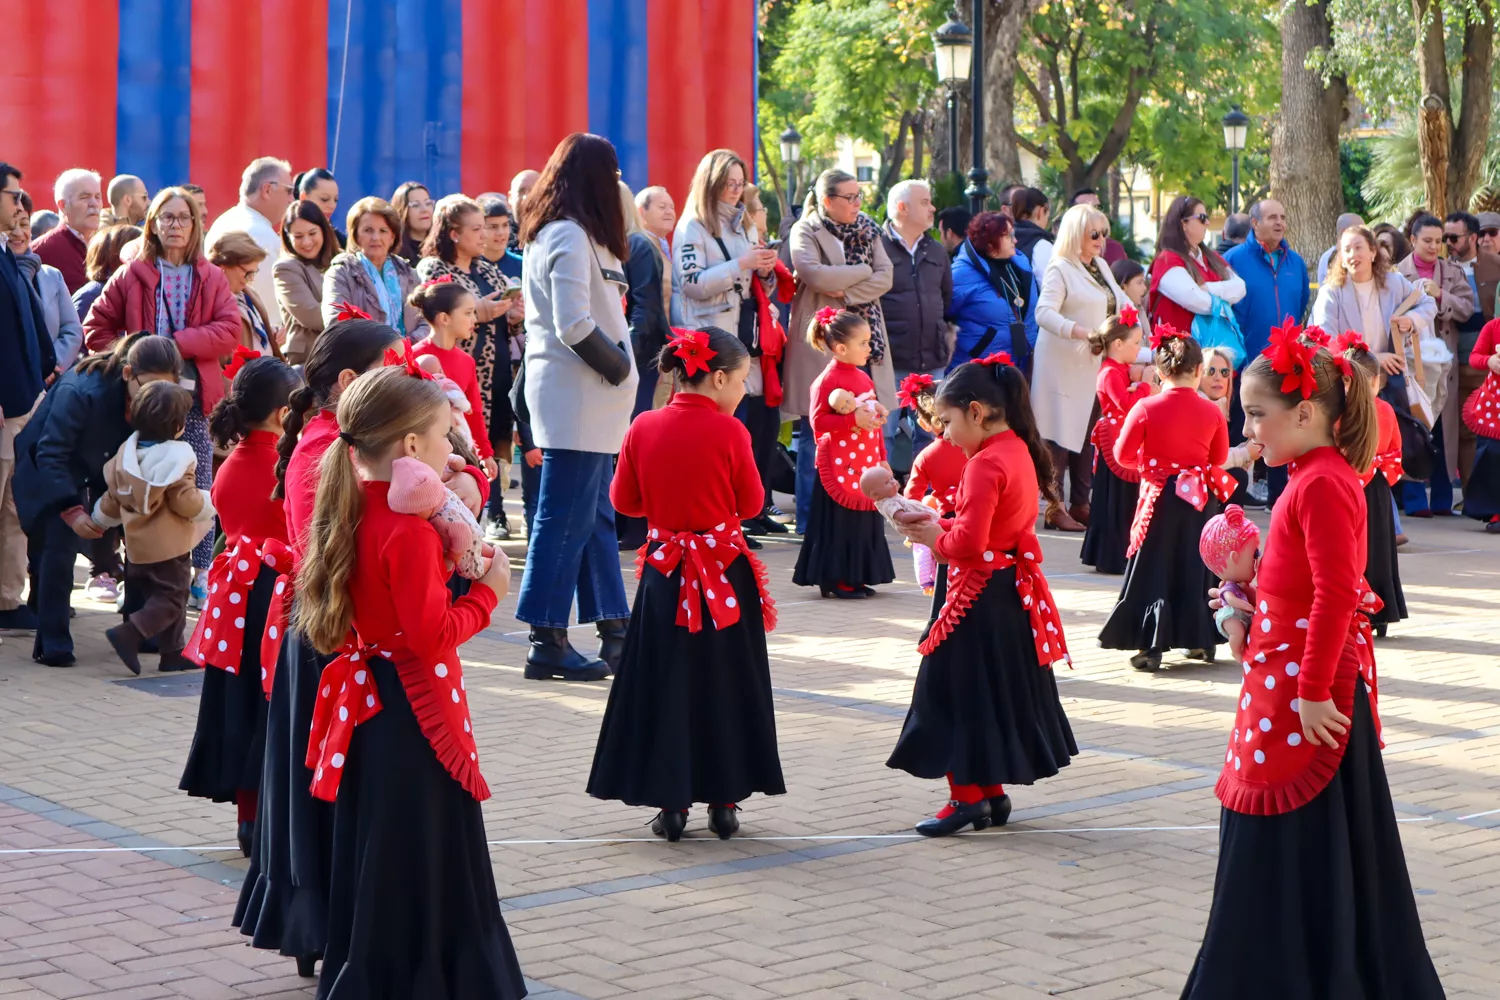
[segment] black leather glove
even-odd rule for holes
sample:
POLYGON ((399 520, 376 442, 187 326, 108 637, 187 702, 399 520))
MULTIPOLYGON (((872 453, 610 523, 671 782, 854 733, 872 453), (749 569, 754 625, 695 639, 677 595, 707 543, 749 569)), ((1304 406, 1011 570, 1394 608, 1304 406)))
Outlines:
POLYGON ((630 354, 624 345, 613 342, 603 331, 596 327, 586 338, 570 347, 576 355, 613 386, 618 386, 626 380, 631 370, 630 354))

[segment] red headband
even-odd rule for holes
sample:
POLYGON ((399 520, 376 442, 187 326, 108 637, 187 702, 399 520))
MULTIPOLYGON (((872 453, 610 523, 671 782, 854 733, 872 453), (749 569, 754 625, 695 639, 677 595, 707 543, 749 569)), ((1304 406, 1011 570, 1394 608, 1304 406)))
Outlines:
POLYGON ((353 319, 364 319, 368 320, 372 318, 369 314, 351 304, 345 300, 338 303, 338 310, 335 317, 336 321, 341 321, 353 319))
POLYGON ((1013 361, 1011 355, 1005 351, 1000 351, 991 354, 977 361, 978 364, 988 367, 1001 366, 1013 366, 1013 361))
POLYGON ((1173 339, 1187 339, 1187 334, 1165 323, 1161 323, 1154 328, 1150 339, 1150 346, 1153 351, 1160 349, 1166 341, 1173 339))
POLYGON ((1299 389, 1303 400, 1310 399, 1317 389, 1316 377, 1313 369, 1312 354, 1299 338, 1301 330, 1291 319, 1287 319, 1282 326, 1271 328, 1269 345, 1262 353, 1270 362, 1273 371, 1283 376, 1280 391, 1286 395, 1299 389))
POLYGON ((1362 336, 1356 331, 1348 330, 1334 340, 1334 351, 1341 356, 1348 351, 1357 349, 1362 351, 1369 352, 1369 346, 1362 336))
POLYGON ((819 327, 824 327, 831 323, 839 314, 841 310, 831 307, 824 307, 815 314, 815 320, 819 327))
POLYGON ((709 348, 709 336, 705 331, 673 329, 673 335, 668 341, 668 347, 673 348, 672 353, 683 360, 686 375, 690 377, 700 371, 705 373, 711 370, 708 361, 717 356, 717 352, 709 348))
POLYGON ((1128 304, 1119 309, 1119 317, 1122 324, 1128 328, 1133 328, 1138 324, 1139 318, 1138 310, 1133 306, 1128 304))
POLYGON ((900 406, 914 409, 918 408, 917 398, 921 395, 932 392, 936 382, 931 375, 923 373, 912 373, 905 377, 898 388, 897 397, 900 406))
POLYGON ((383 367, 404 367, 408 375, 421 379, 436 381, 435 376, 421 368, 413 354, 413 347, 409 338, 404 338, 405 352, 404 357, 393 348, 389 348, 384 352, 383 361, 383 367))
POLYGON ((222 377, 231 383, 247 362, 263 356, 259 352, 252 350, 242 345, 237 345, 234 349, 231 362, 223 368, 222 377))

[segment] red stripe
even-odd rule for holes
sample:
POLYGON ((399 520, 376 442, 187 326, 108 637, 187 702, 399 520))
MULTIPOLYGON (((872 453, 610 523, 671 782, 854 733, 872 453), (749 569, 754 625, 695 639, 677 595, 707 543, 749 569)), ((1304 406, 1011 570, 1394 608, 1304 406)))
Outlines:
POLYGON ((53 208, 52 182, 65 169, 82 166, 99 172, 105 185, 115 170, 116 104, 116 52, 118 45, 118 0, 51 0, 47 3, 21 3, 7 6, 6 58, 0 61, 0 133, 5 137, 4 158, 24 172, 22 186, 30 192, 37 208, 53 208))
MULTIPOLYGON (((704 74, 702 0, 648 0, 648 21, 653 27, 649 42, 649 64, 648 139, 650 183, 664 186, 670 191, 680 209, 684 204, 696 164, 707 151, 704 74)), ((721 105, 719 90, 720 75, 715 71, 715 108, 721 105)))
POLYGON ((523 145, 525 168, 542 169, 558 143, 570 133, 588 130, 588 98, 589 60, 587 28, 588 17, 587 0, 525 0, 525 59, 509 67, 512 76, 522 73, 535 84, 524 91, 523 101, 515 102, 515 111, 526 117, 526 133, 523 145))
POLYGON ((533 111, 528 102, 531 73, 526 53, 527 36, 514 28, 526 17, 526 0, 463 0, 463 113, 461 183, 466 192, 508 191, 511 178, 526 166, 527 119, 533 111))
POLYGON ((731 148, 751 165, 756 161, 754 126, 754 61, 753 16, 741 0, 702 0, 702 42, 697 54, 705 67, 711 67, 714 84, 713 114, 707 116, 705 122, 705 150, 716 148, 731 148))
POLYGON ((256 155, 272 155, 289 160, 295 172, 327 164, 327 100, 328 86, 327 23, 328 7, 326 3, 308 3, 304 0, 260 0, 262 40, 261 104, 264 110, 256 155))
POLYGON ((239 180, 244 167, 263 151, 260 141, 262 116, 283 113, 284 109, 262 107, 262 55, 261 6, 257 3, 239 4, 223 3, 218 0, 193 0, 191 15, 191 91, 189 181, 204 187, 209 207, 209 221, 238 201, 239 180))

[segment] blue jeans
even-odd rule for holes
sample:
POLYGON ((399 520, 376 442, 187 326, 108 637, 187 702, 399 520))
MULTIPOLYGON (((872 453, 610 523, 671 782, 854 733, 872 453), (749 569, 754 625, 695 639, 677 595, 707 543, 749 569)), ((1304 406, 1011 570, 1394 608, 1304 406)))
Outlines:
POLYGON ((1392 498, 1393 517, 1395 534, 1399 535, 1403 533, 1400 515, 1400 505, 1396 503, 1395 497, 1393 493, 1392 498))
POLYGON ((803 417, 798 422, 794 438, 796 457, 796 530, 799 535, 804 533, 809 517, 816 473, 815 458, 816 443, 812 430, 811 418, 803 417))
POLYGON ((515 617, 537 627, 567 628, 576 591, 580 624, 629 617, 630 611, 620 568, 614 511, 608 496, 615 461, 612 454, 552 449, 544 450, 536 510, 529 537, 527 559, 515 617))
POLYGON ((1423 510, 1442 511, 1451 511, 1453 506, 1453 485, 1449 475, 1443 435, 1442 418, 1438 418, 1432 429, 1432 437, 1434 448, 1434 473, 1429 483, 1406 481, 1399 484, 1406 514, 1410 515, 1423 510), (1430 486, 1430 505, 1428 494, 1430 486))
POLYGON ((532 537, 540 490, 541 478, 541 467, 533 467, 526 463, 521 449, 518 445, 513 452, 513 461, 519 471, 519 475, 523 502, 523 517, 528 540, 532 537))

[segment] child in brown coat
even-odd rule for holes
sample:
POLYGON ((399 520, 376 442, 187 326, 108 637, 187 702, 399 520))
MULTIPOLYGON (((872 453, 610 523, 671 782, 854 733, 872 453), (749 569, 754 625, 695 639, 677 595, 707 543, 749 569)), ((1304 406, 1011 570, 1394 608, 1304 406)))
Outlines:
POLYGON ((125 578, 127 590, 137 589, 145 604, 120 625, 105 632, 118 656, 135 675, 141 672, 139 653, 143 642, 156 637, 161 656, 160 671, 179 671, 193 666, 183 655, 186 602, 191 580, 191 550, 211 528, 214 515, 208 492, 195 485, 196 458, 191 445, 181 440, 188 412, 194 404, 191 392, 172 381, 146 383, 132 403, 129 419, 135 430, 103 470, 108 488, 93 509, 93 519, 104 528, 123 524, 127 559, 125 578))

